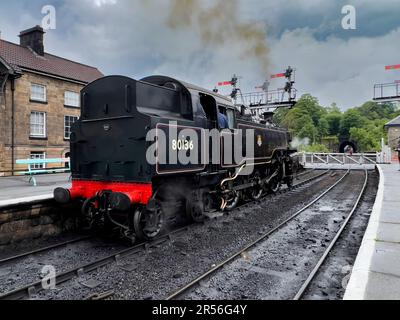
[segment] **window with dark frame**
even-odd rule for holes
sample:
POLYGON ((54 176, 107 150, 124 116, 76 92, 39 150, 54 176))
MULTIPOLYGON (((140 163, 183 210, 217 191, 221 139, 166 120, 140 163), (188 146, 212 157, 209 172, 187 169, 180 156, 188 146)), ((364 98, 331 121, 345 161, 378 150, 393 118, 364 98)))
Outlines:
POLYGON ((64 139, 68 140, 70 139, 71 131, 72 124, 76 122, 79 118, 80 117, 72 116, 65 116, 64 119, 64 139))

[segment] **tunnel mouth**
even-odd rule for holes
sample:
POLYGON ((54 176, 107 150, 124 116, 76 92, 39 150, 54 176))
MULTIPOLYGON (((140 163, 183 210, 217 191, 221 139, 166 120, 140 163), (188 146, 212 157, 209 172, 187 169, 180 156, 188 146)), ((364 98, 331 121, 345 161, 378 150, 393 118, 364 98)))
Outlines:
POLYGON ((345 150, 347 146, 351 147, 353 148, 353 152, 355 153, 359 152, 358 151, 357 147, 355 143, 351 141, 345 141, 341 143, 339 148, 339 152, 341 153, 345 153, 345 150))

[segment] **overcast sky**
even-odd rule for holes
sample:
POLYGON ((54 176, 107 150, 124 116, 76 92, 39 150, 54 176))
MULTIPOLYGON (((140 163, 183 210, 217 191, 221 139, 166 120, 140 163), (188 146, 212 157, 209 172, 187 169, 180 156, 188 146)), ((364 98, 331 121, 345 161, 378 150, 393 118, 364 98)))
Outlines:
MULTIPOLYGON (((241 85, 246 92, 263 83, 269 74, 283 71, 289 64, 297 69, 297 89, 302 93, 310 93, 318 98, 323 106, 335 102, 343 109, 359 105, 373 97, 373 84, 400 80, 400 71, 385 71, 384 65, 400 64, 400 0, 286 0, 129 0, 43 0, 0 1, 0 11, 2 15, 0 22, 1 38, 18 43, 18 34, 22 30, 41 23, 43 16, 41 12, 43 6, 50 4, 56 8, 56 30, 48 30, 45 36, 45 48, 48 52, 98 67, 105 74, 124 74, 138 79, 151 74, 165 74, 212 89, 218 81, 230 80, 233 73, 242 76, 241 85), (342 7, 349 4, 356 8, 356 30, 343 30, 342 25, 342 7)), ((272 87, 283 87, 282 80, 273 80, 272 87)))

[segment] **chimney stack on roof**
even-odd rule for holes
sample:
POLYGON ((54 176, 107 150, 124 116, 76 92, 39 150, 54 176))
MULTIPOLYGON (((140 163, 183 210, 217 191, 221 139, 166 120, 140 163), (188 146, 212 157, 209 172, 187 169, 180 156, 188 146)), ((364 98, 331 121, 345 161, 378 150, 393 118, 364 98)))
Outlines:
POLYGON ((45 55, 44 54, 44 42, 43 40, 44 36, 43 36, 45 32, 44 31, 40 26, 35 26, 35 27, 22 31, 21 31, 19 36, 20 38, 20 45, 24 47, 28 47, 30 48, 36 53, 41 56, 45 55))

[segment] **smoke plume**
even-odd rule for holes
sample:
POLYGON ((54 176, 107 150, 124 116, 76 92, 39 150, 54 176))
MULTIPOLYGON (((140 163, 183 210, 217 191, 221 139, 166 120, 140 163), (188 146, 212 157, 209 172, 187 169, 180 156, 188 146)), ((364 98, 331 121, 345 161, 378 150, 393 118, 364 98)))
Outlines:
POLYGON ((301 149, 308 146, 310 143, 310 139, 308 138, 304 138, 302 139, 298 137, 294 137, 291 143, 291 148, 296 149, 301 149))
POLYGON ((238 64, 240 60, 251 59, 256 59, 263 72, 266 75, 269 61, 268 57, 269 51, 266 38, 267 36, 264 26, 259 24, 241 21, 239 17, 239 8, 237 0, 225 1, 227 0, 214 0, 212 5, 207 5, 205 1, 199 0, 172 0, 171 9, 167 22, 168 27, 176 30, 189 28, 197 31, 199 40, 204 47, 218 48, 219 47, 228 47, 233 44, 240 45, 243 50, 240 54, 238 64))

